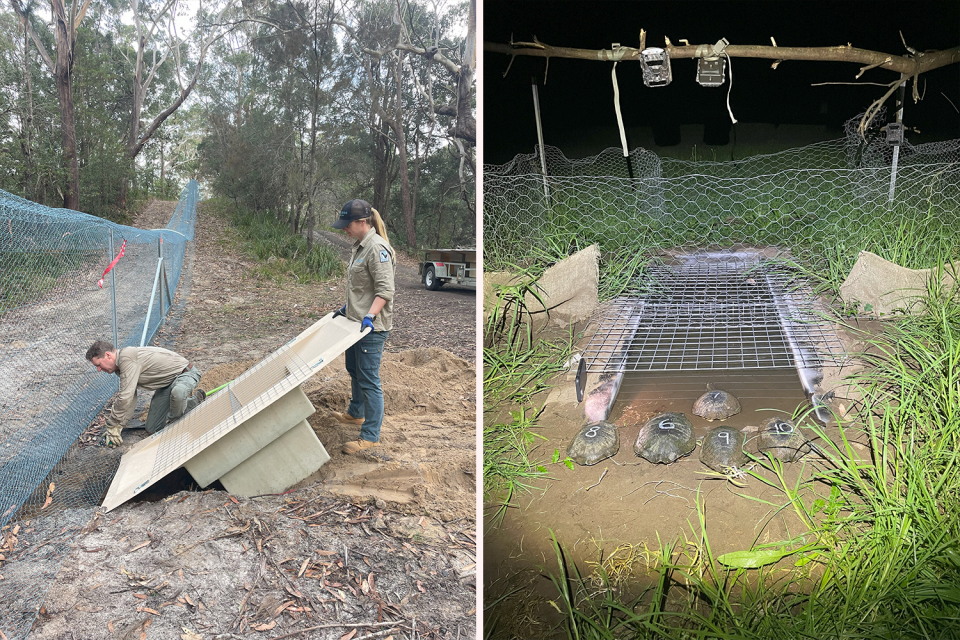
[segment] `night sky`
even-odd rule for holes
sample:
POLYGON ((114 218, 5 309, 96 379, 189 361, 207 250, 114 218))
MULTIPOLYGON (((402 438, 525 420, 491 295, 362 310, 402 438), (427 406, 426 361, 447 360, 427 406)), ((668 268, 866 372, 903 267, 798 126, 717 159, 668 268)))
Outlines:
MULTIPOLYGON (((665 34, 676 45, 685 37, 692 44, 713 43, 725 36, 731 44, 770 45, 772 35, 780 46, 834 46, 846 44, 896 55, 905 53, 899 34, 901 29, 909 45, 918 50, 945 49, 960 44, 960 2, 783 2, 623 1, 617 2, 486 0, 483 6, 484 40, 489 42, 530 41, 535 37, 549 45, 593 49, 610 48, 612 42, 637 48, 641 27, 647 30, 647 46, 663 46, 665 34)), ((751 123, 779 125, 819 125, 839 136, 842 122, 859 113, 886 90, 878 86, 809 86, 815 82, 852 82, 861 65, 855 63, 785 61, 774 71, 770 60, 733 58, 733 87, 730 101, 739 125, 732 129, 726 107, 728 81, 720 88, 700 87, 695 80, 695 59, 672 60, 673 82, 664 88, 645 88, 639 62, 620 63, 616 68, 625 127, 651 127, 656 144, 667 147, 680 141, 680 125, 703 125, 703 144, 724 144, 751 123)), ((613 102, 610 62, 552 58, 544 87, 545 59, 518 55, 505 79, 509 56, 484 51, 483 99, 484 111, 484 163, 503 163, 518 153, 532 153, 537 142, 532 102, 531 77, 539 86, 545 142, 563 148, 579 136, 589 136, 591 147, 620 147, 613 102)), ((960 137, 960 116, 941 91, 960 109, 960 65, 954 64, 920 76, 926 83, 926 97, 915 106, 908 96, 904 124, 919 128, 923 136, 909 136, 913 143, 960 137)), ((897 78, 891 71, 869 70, 859 81, 888 82, 897 78)))

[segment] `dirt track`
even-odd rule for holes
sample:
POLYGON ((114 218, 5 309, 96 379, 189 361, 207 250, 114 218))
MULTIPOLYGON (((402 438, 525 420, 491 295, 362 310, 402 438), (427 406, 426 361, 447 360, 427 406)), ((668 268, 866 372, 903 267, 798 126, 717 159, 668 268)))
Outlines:
MULTIPOLYGON (((30 638, 241 638, 274 638, 305 628, 307 638, 378 637, 468 638, 476 634, 476 444, 475 291, 464 289, 424 290, 409 259, 398 268, 395 319, 382 369, 386 414, 380 447, 362 458, 341 454, 342 443, 356 438, 355 429, 342 427, 330 414, 344 409, 349 398, 349 379, 340 359, 329 364, 304 387, 317 410, 308 420, 333 458, 321 470, 284 495, 244 499, 214 489, 200 491, 185 472, 171 474, 150 502, 128 503, 107 514, 99 514, 79 539, 50 590, 30 638)), ((250 275, 254 263, 239 251, 224 220, 205 214, 201 204, 192 265, 183 272, 192 276, 180 324, 175 322, 159 336, 205 372, 200 386, 208 390, 232 379, 343 302, 343 281, 314 284, 262 282, 250 275)), ((164 225, 176 203, 151 203, 135 223, 145 229, 164 225)), ((124 448, 132 447, 144 432, 126 430, 124 448)))

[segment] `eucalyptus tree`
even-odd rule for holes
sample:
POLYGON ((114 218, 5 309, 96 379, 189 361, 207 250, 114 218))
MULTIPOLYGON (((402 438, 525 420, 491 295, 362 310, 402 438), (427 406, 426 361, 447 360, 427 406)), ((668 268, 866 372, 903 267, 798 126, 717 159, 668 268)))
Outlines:
MULTIPOLYGON (((43 62, 29 33, 24 27, 24 19, 12 11, 0 12, 0 187, 39 203, 62 204, 63 175, 59 131, 59 107, 57 90, 52 76, 43 72, 43 62)), ((39 5, 33 1, 23 4, 25 17, 33 23, 39 5)), ((52 47, 51 34, 41 30, 38 35, 47 47, 52 47)))
MULTIPOLYGON (((183 105, 193 90, 201 74, 208 51, 232 26, 223 22, 229 15, 237 0, 223 0, 212 10, 199 10, 196 16, 196 24, 191 34, 181 34, 178 24, 178 13, 181 9, 180 0, 129 0, 118 5, 116 21, 117 31, 129 35, 125 52, 126 69, 131 95, 124 146, 131 170, 133 162, 164 122, 183 105), (165 92, 156 90, 154 84, 164 66, 168 66, 175 86, 165 92), (122 29, 121 12, 129 11, 132 29, 122 29), (145 108, 152 115, 148 123, 144 119, 145 108), (193 61, 189 60, 191 49, 195 49, 193 61)), ((120 184, 118 205, 124 206, 127 194, 127 179, 120 184)))
POLYGON ((63 156, 63 164, 69 176, 63 190, 63 204, 67 209, 79 209, 79 168, 77 154, 75 115, 73 92, 73 67, 76 53, 77 31, 91 0, 84 0, 82 6, 75 0, 68 9, 63 0, 51 0, 51 22, 56 44, 52 58, 34 26, 37 18, 21 4, 21 0, 10 0, 12 7, 22 21, 27 32, 35 44, 40 55, 55 81, 59 99, 63 156))
POLYGON ((347 4, 337 24, 343 29, 352 47, 351 52, 362 61, 365 74, 356 89, 365 93, 369 99, 371 128, 385 138, 388 128, 397 151, 401 186, 400 197, 407 245, 417 247, 415 196, 410 184, 411 171, 408 147, 408 126, 413 115, 406 105, 410 102, 404 95, 422 98, 421 113, 427 113, 433 130, 438 116, 451 122, 444 134, 460 151, 465 170, 461 170, 461 190, 472 210, 472 190, 467 186, 475 181, 475 164, 473 149, 476 139, 476 125, 473 113, 473 59, 472 44, 475 25, 475 2, 449 6, 441 0, 426 4, 416 4, 403 0, 385 0, 381 2, 347 4), (452 37, 455 26, 463 26, 463 36, 452 37), (439 69, 443 75, 443 80, 434 72, 439 69), (460 25, 454 24, 459 11, 460 25))
POLYGON ((323 184, 330 182, 334 170, 327 158, 331 143, 326 127, 329 112, 337 87, 331 67, 338 45, 332 29, 336 11, 333 3, 322 0, 307 0, 300 2, 289 2, 283 5, 268 5, 259 17, 262 27, 255 42, 264 59, 268 77, 275 78, 273 98, 278 120, 290 130, 289 157, 296 166, 289 172, 292 203, 291 227, 297 230, 301 202, 306 202, 306 231, 308 251, 312 248, 314 227, 323 184))

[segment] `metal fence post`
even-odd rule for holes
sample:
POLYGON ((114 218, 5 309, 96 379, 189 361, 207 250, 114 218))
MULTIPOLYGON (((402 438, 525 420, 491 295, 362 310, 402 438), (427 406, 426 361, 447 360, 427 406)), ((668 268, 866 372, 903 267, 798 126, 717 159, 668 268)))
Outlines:
MULTIPOLYGON (((160 248, 160 242, 158 242, 158 252, 160 256, 158 260, 155 278, 154 280, 146 316, 139 346, 145 346, 146 338, 148 332, 150 319, 151 319, 155 296, 156 296, 161 273, 163 266, 162 252, 160 248)), ((162 288, 161 293, 162 296, 162 288)))
POLYGON ((540 162, 542 171, 543 189, 547 207, 550 207, 550 194, 547 179, 547 171, 546 160, 544 154, 544 143, 542 129, 540 109, 536 80, 532 78, 532 87, 535 115, 539 147, 540 162))
MULTIPOLYGON (((164 320, 166 312, 166 291, 165 284, 166 280, 165 275, 165 267, 161 267, 161 274, 159 286, 160 300, 160 323, 162 324, 164 320)), ((163 237, 162 234, 158 240, 158 256, 161 266, 163 262, 163 237)))
MULTIPOLYGON (((118 349, 118 332, 117 311, 116 288, 116 278, 115 269, 111 269, 110 274, 110 284, 112 308, 112 344, 118 349)), ((109 248, 108 259, 112 259, 114 255, 114 238, 113 229, 109 229, 109 248)), ((117 385, 119 391, 120 385, 120 381, 118 376, 117 385)))
MULTIPOLYGON (((895 195, 895 189, 897 174, 900 145, 896 144, 893 151, 891 176, 888 199, 888 203, 893 203, 895 195)), ((896 122, 902 123, 903 110, 904 106, 905 97, 906 79, 900 85, 898 93, 899 110, 897 111, 896 122)))

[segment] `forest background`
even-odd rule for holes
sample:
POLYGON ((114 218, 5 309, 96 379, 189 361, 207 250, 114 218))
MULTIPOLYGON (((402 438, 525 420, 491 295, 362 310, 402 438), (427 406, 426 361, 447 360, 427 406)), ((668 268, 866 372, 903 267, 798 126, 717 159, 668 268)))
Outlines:
POLYGON ((188 178, 198 178, 206 196, 230 197, 238 209, 271 218, 314 241, 313 226, 332 223, 343 202, 356 197, 367 199, 384 217, 393 243, 402 248, 475 243, 475 0, 305 0, 299 1, 221 0, 85 0, 67 4, 63 1, 9 0, 0 11, 0 189, 47 206, 65 207, 124 223, 138 202, 152 197, 175 198, 188 178))

